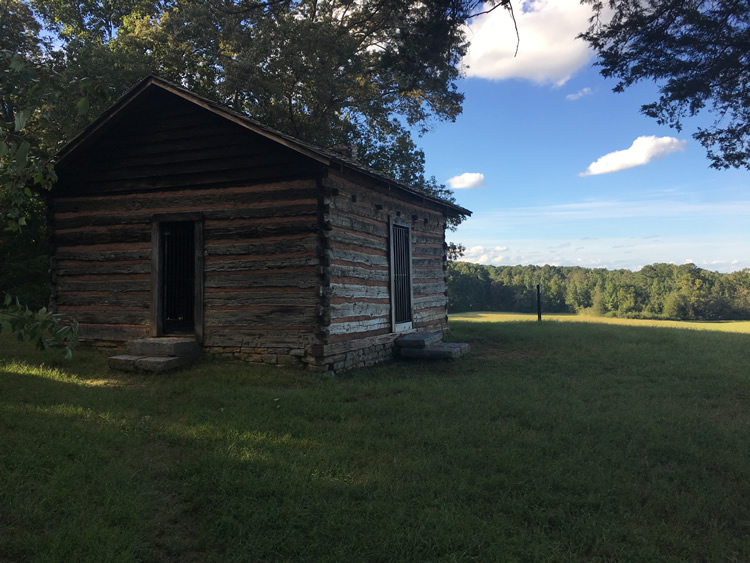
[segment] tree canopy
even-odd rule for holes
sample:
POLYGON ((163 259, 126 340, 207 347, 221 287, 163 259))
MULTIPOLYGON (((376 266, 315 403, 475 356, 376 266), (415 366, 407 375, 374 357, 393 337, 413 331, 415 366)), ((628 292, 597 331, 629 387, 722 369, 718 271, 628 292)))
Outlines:
POLYGON ((427 3, 414 0, 113 0, 1 0, 0 38, 2 83, 0 142, 0 195, 5 201, 3 226, 20 227, 30 185, 50 187, 55 173, 46 164, 51 154, 140 78, 153 73, 229 106, 283 132, 322 146, 355 145, 361 162, 421 189, 451 199, 450 191, 424 175, 424 156, 412 137, 426 132, 435 121, 456 119, 464 98, 458 90, 459 62, 468 47, 464 25, 478 9, 505 6, 501 0, 435 0, 427 3))
POLYGON ((448 284, 449 312, 488 311, 536 312, 536 285, 541 283, 543 310, 550 313, 566 312, 629 318, 664 318, 682 320, 750 319, 750 268, 728 274, 702 269, 690 263, 678 266, 673 264, 656 264, 644 266, 640 271, 595 269, 577 267, 541 266, 490 266, 460 262, 448 262, 448 284))
POLYGON ((705 112, 712 113, 714 123, 705 127, 698 127, 693 136, 705 147, 712 167, 719 169, 734 167, 750 169, 750 4, 745 0, 581 0, 592 4, 595 14, 587 31, 581 35, 595 49, 602 75, 619 79, 614 91, 621 91, 641 80, 654 80, 659 86, 659 99, 642 107, 642 113, 681 131, 686 119, 705 112))

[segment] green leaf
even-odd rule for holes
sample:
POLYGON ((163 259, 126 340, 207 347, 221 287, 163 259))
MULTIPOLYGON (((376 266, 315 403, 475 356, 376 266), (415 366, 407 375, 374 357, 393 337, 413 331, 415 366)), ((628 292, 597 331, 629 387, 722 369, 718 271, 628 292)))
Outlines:
POLYGON ((84 97, 78 101, 77 106, 78 115, 81 116, 88 114, 89 110, 89 103, 88 98, 84 97))
POLYGON ((8 153, 8 146, 6 142, 4 141, 0 141, 0 158, 8 153))
POLYGON ((23 129, 27 122, 31 112, 27 109, 21 109, 15 116, 15 131, 19 131, 23 129))
POLYGON ((22 71, 25 66, 25 64, 22 58, 18 55, 14 55, 12 59, 11 60, 10 65, 11 69, 12 69, 17 72, 22 71))
POLYGON ((23 142, 19 147, 16 152, 15 157, 16 161, 23 166, 27 163, 30 146, 29 142, 23 142))
POLYGON ((9 307, 12 302, 12 297, 10 294, 6 293, 4 300, 4 307, 9 307))
POLYGON ((68 360, 72 359, 72 350, 68 347, 67 346, 65 347, 64 358, 66 360, 68 360))

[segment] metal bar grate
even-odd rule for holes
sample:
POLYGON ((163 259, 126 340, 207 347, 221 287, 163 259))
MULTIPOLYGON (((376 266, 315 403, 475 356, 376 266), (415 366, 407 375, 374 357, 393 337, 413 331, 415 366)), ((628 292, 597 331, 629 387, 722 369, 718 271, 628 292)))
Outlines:
POLYGON ((393 304, 396 323, 411 322, 411 271, 409 247, 410 243, 409 236, 409 228, 397 225, 393 225, 392 231, 393 241, 393 265, 394 287, 393 304))
POLYGON ((185 221, 183 222, 166 222, 162 223, 161 239, 162 243, 163 290, 163 319, 165 332, 174 332, 189 331, 193 329, 194 307, 194 222, 185 221))

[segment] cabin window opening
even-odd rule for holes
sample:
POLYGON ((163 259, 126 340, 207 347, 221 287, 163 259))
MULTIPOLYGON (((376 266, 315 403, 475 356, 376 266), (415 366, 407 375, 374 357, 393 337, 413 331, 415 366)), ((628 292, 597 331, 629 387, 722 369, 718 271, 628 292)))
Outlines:
POLYGON ((411 255, 411 228, 407 225, 392 221, 391 228, 391 242, 390 246, 391 268, 391 289, 392 327, 394 332, 398 332, 412 328, 412 278, 411 255))

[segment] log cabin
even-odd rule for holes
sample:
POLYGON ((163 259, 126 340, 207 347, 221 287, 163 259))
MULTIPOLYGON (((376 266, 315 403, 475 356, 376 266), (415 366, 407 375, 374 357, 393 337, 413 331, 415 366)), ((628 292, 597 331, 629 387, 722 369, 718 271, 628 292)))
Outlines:
POLYGON ((336 370, 369 365, 392 357, 397 336, 415 332, 444 332, 447 328, 446 261, 445 229, 448 218, 470 215, 470 211, 382 175, 341 152, 315 146, 284 134, 153 75, 141 81, 59 152, 55 160, 58 180, 48 199, 53 310, 78 319, 81 341, 115 345, 140 337, 193 336, 207 351, 259 362, 306 365, 315 370, 336 370))

